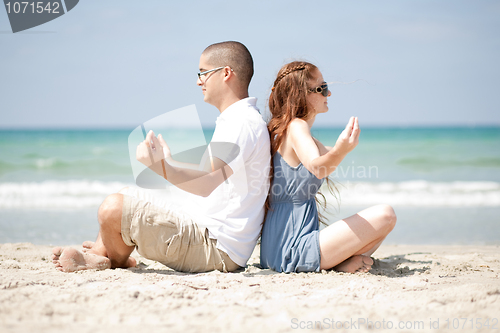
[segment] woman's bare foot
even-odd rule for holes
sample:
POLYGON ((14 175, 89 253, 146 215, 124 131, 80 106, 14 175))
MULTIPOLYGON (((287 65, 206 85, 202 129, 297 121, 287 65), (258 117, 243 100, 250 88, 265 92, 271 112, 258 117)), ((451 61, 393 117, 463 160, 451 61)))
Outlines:
POLYGON ((368 272, 373 264, 373 259, 367 256, 363 255, 356 255, 347 259, 338 265, 332 268, 337 271, 351 273, 355 273, 368 272))
POLYGON ((102 270, 111 268, 111 261, 106 257, 88 253, 83 253, 75 249, 69 247, 65 248, 57 247, 53 249, 53 254, 52 256, 53 262, 58 270, 65 272, 73 272, 82 270, 93 269, 102 270))

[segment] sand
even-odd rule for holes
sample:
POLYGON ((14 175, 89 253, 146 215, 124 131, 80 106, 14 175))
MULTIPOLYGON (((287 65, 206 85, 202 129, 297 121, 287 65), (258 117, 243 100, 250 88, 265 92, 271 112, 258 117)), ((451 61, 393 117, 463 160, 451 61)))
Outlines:
POLYGON ((258 268, 258 247, 245 270, 227 274, 216 272, 189 274, 176 272, 158 263, 146 260, 134 251, 133 255, 140 263, 137 268, 69 273, 56 271, 51 260, 51 247, 34 245, 29 243, 0 244, 0 332, 149 332, 278 332, 320 329, 327 331, 363 332, 385 331, 456 332, 500 332, 500 246, 383 246, 374 254, 375 264, 371 272, 359 274, 336 273, 332 271, 316 273, 282 274, 258 268))

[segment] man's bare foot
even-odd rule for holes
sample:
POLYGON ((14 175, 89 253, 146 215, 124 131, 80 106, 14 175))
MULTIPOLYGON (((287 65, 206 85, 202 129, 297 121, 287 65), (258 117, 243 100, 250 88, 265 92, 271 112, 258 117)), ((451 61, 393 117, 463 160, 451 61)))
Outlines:
POLYGON ((83 249, 82 252, 85 253, 94 254, 100 256, 108 257, 106 249, 102 246, 102 240, 101 242, 95 241, 97 242, 88 241, 84 241, 82 244, 83 249), (101 247, 98 246, 101 245, 101 247))
POLYGON ((347 259, 338 265, 332 268, 337 271, 351 273, 355 273, 368 272, 373 264, 373 259, 367 256, 363 255, 356 255, 347 259))
POLYGON ((82 270, 93 269, 102 270, 111 268, 111 261, 106 257, 88 253, 83 253, 75 249, 69 247, 65 248, 57 247, 53 249, 53 254, 52 256, 53 262, 58 270, 65 272, 73 272, 82 270))
POLYGON ((83 252, 85 253, 89 250, 93 248, 92 247, 96 244, 94 242, 90 241, 86 241, 82 243, 83 248, 83 252))

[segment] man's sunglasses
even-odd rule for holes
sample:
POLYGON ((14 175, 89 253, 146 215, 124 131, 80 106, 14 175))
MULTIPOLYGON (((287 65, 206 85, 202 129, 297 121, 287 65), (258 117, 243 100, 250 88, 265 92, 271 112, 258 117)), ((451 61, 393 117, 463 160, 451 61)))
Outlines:
POLYGON ((328 88, 328 84, 325 82, 324 81, 322 85, 315 88, 308 89, 309 92, 314 93, 321 93, 324 97, 328 97, 329 90, 328 88))
MULTIPOLYGON (((201 72, 197 72, 199 73, 197 74, 199 79, 201 80, 201 77, 209 73, 217 71, 226 67, 227 66, 223 66, 209 70, 201 72)), ((231 71, 233 71, 232 68, 231 71)))

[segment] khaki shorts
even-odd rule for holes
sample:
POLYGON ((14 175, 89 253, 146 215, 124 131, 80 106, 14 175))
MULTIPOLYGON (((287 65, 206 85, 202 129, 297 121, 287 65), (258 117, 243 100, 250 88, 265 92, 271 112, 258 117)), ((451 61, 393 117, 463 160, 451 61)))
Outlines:
POLYGON ((123 206, 121 226, 122 237, 125 243, 130 246, 136 246, 138 253, 148 259, 157 261, 175 270, 185 272, 204 272, 216 270, 224 272, 233 272, 241 267, 233 262, 225 252, 216 248, 217 240, 209 238, 208 229, 200 227, 188 216, 180 212, 161 208, 150 203, 127 195, 123 195, 123 206))

